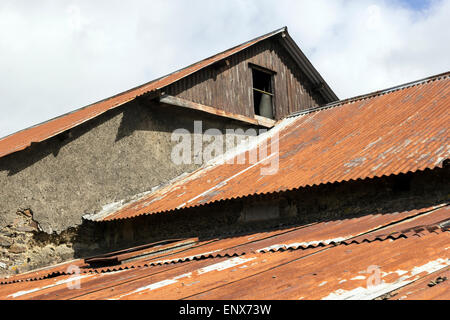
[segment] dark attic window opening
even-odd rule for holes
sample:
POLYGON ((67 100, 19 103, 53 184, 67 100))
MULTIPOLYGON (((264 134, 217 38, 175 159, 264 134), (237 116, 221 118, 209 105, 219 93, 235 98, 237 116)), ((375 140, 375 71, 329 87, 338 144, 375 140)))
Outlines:
POLYGON ((264 71, 261 69, 255 67, 251 67, 252 72, 253 86, 253 93, 254 111, 256 115, 272 119, 274 119, 273 104, 273 98, 274 94, 273 89, 273 74, 268 71, 264 71))

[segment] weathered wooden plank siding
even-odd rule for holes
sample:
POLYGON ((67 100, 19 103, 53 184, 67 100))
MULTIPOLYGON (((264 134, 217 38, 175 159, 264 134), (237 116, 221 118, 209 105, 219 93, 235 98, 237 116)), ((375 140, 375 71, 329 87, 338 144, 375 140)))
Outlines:
POLYGON ((228 59, 229 65, 222 64, 210 67, 195 73, 173 84, 166 88, 166 93, 184 99, 208 106, 215 107, 222 110, 250 117, 254 117, 252 81, 252 75, 249 63, 257 65, 274 71, 274 88, 275 95, 274 99, 275 119, 280 119, 291 113, 309 108, 323 103, 323 99, 317 94, 313 94, 313 89, 309 81, 286 51, 277 41, 267 40, 234 55, 228 59))

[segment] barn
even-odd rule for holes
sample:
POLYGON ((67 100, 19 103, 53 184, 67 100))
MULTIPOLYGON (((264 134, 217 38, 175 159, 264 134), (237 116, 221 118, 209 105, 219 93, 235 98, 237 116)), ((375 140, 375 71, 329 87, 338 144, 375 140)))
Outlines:
POLYGON ((0 253, 0 299, 363 299, 448 298, 450 208, 449 203, 449 72, 344 100, 339 99, 297 45, 285 27, 232 48, 161 78, 0 139, 0 253))

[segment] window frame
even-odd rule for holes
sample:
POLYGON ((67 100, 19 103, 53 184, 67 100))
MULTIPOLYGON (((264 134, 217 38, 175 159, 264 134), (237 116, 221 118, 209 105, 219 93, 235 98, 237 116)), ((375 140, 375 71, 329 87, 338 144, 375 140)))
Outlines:
POLYGON ((255 116, 262 117, 267 119, 276 120, 276 104, 275 79, 276 71, 251 63, 249 63, 248 66, 251 72, 251 83, 252 97, 252 101, 253 111, 255 116), (273 118, 268 118, 256 113, 255 98, 255 91, 268 94, 272 97, 271 101, 272 107, 272 114, 273 118), (270 76, 270 80, 271 92, 266 92, 262 90, 258 89, 254 87, 254 70, 264 73, 270 76))

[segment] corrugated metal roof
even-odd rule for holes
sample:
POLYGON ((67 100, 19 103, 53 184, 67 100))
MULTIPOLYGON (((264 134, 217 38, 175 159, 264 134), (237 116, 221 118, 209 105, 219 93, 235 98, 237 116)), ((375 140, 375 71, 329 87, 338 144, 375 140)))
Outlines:
POLYGON ((127 297, 139 299, 154 298, 166 295, 176 298, 180 297, 194 299, 321 299, 373 299, 412 282, 423 276, 449 266, 449 254, 444 248, 448 244, 450 236, 447 232, 443 234, 431 234, 422 238, 416 237, 389 242, 388 241, 367 243, 360 245, 340 246, 308 256, 296 256, 297 252, 287 252, 275 254, 269 256, 257 257, 247 264, 248 269, 224 272, 219 276, 235 282, 221 288, 217 288, 214 282, 218 280, 218 273, 207 278, 202 277, 188 279, 205 282, 202 289, 195 292, 182 289, 179 283, 166 287, 161 290, 137 292, 127 297), (380 271, 380 279, 385 282, 371 288, 367 284, 370 277, 374 275, 371 271, 376 265, 380 271))
MULTIPOLYGON (((385 176, 441 167, 450 154, 449 134, 448 136, 450 89, 450 72, 399 88, 377 93, 285 119, 265 135, 260 136, 261 143, 269 145, 278 132, 279 154, 272 154, 255 164, 250 163, 242 164, 223 164, 213 162, 167 186, 162 187, 150 194, 106 216, 93 217, 92 220, 105 221, 135 217, 140 215, 157 213, 198 206, 223 200, 240 198, 252 195, 280 192, 308 186, 385 176), (274 175, 261 175, 261 169, 270 165, 272 156, 279 156, 279 169, 274 175)), ((235 159, 244 152, 247 158, 253 147, 236 153, 235 159)))
MULTIPOLYGON (((283 33, 287 34, 287 26, 249 41, 208 58, 165 76, 111 97, 100 101, 77 110, 21 131, 0 139, 0 157, 22 150, 28 147, 33 143, 41 142, 79 125, 104 113, 109 110, 113 109, 131 101, 137 97, 147 93, 159 90, 177 81, 243 50, 264 40, 283 33)), ((300 50, 297 48, 294 52, 302 55, 300 67, 308 69, 309 74, 313 75, 315 80, 319 79, 324 84, 326 89, 324 93, 327 101, 332 101, 337 100, 337 97, 324 81, 300 50)), ((283 39, 289 38, 291 43, 292 42, 289 36, 283 39)))
POLYGON ((396 300, 450 300, 450 266, 441 271, 433 273, 395 291, 388 294, 385 298, 396 300))
POLYGON ((0 283, 8 283, 37 280, 65 274, 69 265, 75 265, 81 268, 83 273, 96 273, 118 271, 131 268, 156 266, 210 258, 237 256, 256 252, 260 253, 282 251, 294 249, 309 249, 333 245, 369 242, 390 239, 396 239, 423 231, 423 226, 435 226, 450 217, 448 204, 442 204, 433 207, 418 209, 402 212, 373 214, 351 219, 314 223, 303 226, 291 227, 264 232, 240 235, 223 238, 216 238, 200 241, 194 238, 182 240, 166 245, 154 246, 158 243, 98 256, 98 259, 107 256, 111 258, 117 257, 117 262, 123 262, 117 266, 101 267, 97 268, 91 267, 85 262, 93 259, 78 260, 4 279, 0 283), (125 262, 120 258, 126 250, 128 258, 141 257, 138 261, 125 262), (140 257, 148 252, 152 247, 155 253, 150 256, 140 257), (180 247, 179 243, 193 243, 194 245, 187 247, 180 247))
POLYGON ((448 204, 439 206, 398 213, 368 215, 360 218, 332 221, 267 232, 201 242, 183 252, 172 252, 164 256, 144 258, 114 268, 90 269, 79 260, 73 263, 81 267, 84 272, 76 277, 62 274, 55 276, 55 272, 61 270, 61 266, 45 270, 54 276, 37 281, 12 283, 0 285, 0 299, 325 299, 372 299, 380 297, 398 298, 420 293, 422 298, 439 298, 446 294, 442 287, 449 283, 438 279, 450 266, 450 255, 449 251, 450 233, 441 227, 450 217, 448 204), (240 247, 241 255, 227 256, 219 254, 207 259, 191 259, 183 263, 176 263, 177 258, 207 251, 228 252, 240 247), (374 266, 378 267, 381 283, 373 288, 367 285, 373 275, 374 266), (80 289, 68 289, 67 284, 80 279, 80 289), (435 281, 434 289, 424 288, 423 281, 427 283, 435 281), (305 241, 322 245, 306 246, 294 245, 305 241), (341 241, 331 243, 323 240, 339 237, 341 241), (387 233, 397 236, 388 237, 380 236, 387 233), (270 246, 275 250, 260 250, 270 246), (396 295, 388 294, 397 291, 401 293, 396 295), (155 263, 164 259, 165 263, 155 263))

